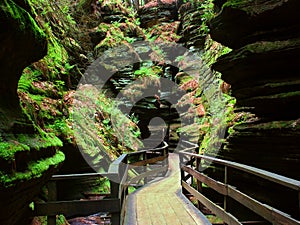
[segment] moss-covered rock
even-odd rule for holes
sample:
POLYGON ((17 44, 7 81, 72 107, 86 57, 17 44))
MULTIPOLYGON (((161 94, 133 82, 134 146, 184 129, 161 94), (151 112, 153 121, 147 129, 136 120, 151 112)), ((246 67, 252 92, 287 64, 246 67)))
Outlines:
POLYGON ((62 145, 62 141, 55 136, 54 133, 46 133, 39 125, 30 111, 20 105, 17 91, 19 86, 25 92, 34 87, 32 84, 33 78, 27 76, 28 80, 23 79, 20 85, 18 85, 23 69, 27 66, 43 57, 47 52, 46 32, 42 30, 34 19, 35 15, 32 9, 29 1, 21 1, 5 0, 0 2, 0 26, 1 32, 0 37, 2 41, 0 54, 2 71, 0 78, 0 92, 1 96, 0 107, 0 160, 1 164, 0 169, 0 183, 1 209, 0 218, 1 224, 19 224, 24 222, 24 216, 29 210, 28 205, 32 200, 39 193, 41 188, 49 178, 58 168, 64 160, 64 154, 58 150, 62 145))
POLYGON ((233 93, 238 99, 237 103, 241 106, 254 107, 252 111, 258 115, 278 118, 281 116, 297 118, 299 113, 294 107, 294 102, 298 101, 297 94, 291 94, 298 90, 298 64, 296 59, 300 57, 299 42, 299 38, 289 40, 272 42, 268 41, 250 44, 243 47, 219 58, 212 68, 222 72, 222 78, 227 82, 231 84, 233 93))
MULTIPOLYGON (((300 1, 292 0, 274 0, 270 1, 258 0, 230 0, 217 2, 224 3, 221 11, 211 22, 210 26, 212 38, 225 45, 232 47, 233 51, 220 57, 214 65, 213 68, 222 73, 222 78, 228 83, 232 85, 232 94, 236 97, 239 114, 243 111, 254 113, 244 121, 240 121, 229 130, 229 135, 219 157, 239 162, 280 174, 300 180, 298 170, 300 164, 299 145, 299 111, 297 106, 299 102, 299 78, 298 59, 300 55, 299 46, 299 18, 297 11, 300 1)), ((256 178, 236 173, 232 178, 233 184, 261 201, 274 206, 295 218, 299 219, 298 204, 293 194, 262 180, 258 182, 256 178), (249 183, 260 183, 257 187, 251 189, 249 183), (266 188, 273 191, 265 192, 266 188)))
POLYGON ((14 122, 22 117, 22 111, 19 105, 19 100, 17 94, 18 81, 19 81, 22 71, 26 66, 42 57, 46 54, 46 44, 45 35, 28 12, 11 0, 5 0, 0 2, 0 28, 2 32, 0 35, 2 48, 0 54, 1 61, 0 92, 1 96, 0 105, 0 117, 1 119, 0 128, 4 130, 8 130, 12 128, 14 124, 14 122))

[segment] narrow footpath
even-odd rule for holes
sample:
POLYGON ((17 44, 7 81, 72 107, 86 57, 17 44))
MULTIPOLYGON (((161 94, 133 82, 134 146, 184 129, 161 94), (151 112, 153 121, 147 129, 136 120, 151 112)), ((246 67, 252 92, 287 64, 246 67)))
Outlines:
POLYGON ((133 193, 129 195, 126 208, 124 225, 207 225, 211 224, 203 214, 197 210, 197 209, 181 192, 179 162, 178 155, 170 152, 169 159, 169 170, 166 177, 162 178, 150 183, 133 193))

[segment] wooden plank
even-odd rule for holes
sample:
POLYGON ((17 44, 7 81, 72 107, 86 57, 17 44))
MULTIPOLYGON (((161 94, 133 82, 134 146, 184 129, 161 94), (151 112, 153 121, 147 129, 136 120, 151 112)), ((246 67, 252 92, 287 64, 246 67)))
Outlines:
POLYGON ((149 164, 153 164, 159 161, 162 161, 168 157, 166 156, 158 156, 160 157, 156 157, 140 161, 134 163, 130 163, 131 166, 143 166, 149 164))
POLYGON ((188 173, 192 175, 195 178, 203 183, 204 183, 216 191, 223 195, 227 195, 227 189, 226 185, 207 176, 202 173, 198 172, 199 171, 194 170, 191 168, 185 166, 181 169, 188 173))
POLYGON ((100 212, 104 212, 119 213, 120 211, 120 199, 104 199, 102 200, 87 200, 79 201, 81 200, 69 201, 56 201, 44 203, 36 203, 34 213, 35 216, 42 216, 46 215, 51 216, 62 214, 69 216, 87 216, 96 213, 100 212))
POLYGON ((234 199, 248 208, 274 224, 289 225, 291 225, 300 224, 300 221, 298 221, 294 219, 289 215, 282 212, 278 210, 260 202, 241 192, 237 190, 233 187, 232 186, 228 186, 228 196, 229 196, 234 199))
POLYGON ((179 154, 181 154, 203 159, 212 162, 222 165, 223 165, 243 171, 260 177, 273 182, 290 188, 295 190, 300 191, 300 181, 290 178, 283 176, 264 170, 238 163, 229 161, 207 156, 184 152, 179 152, 179 154))
POLYGON ((197 224, 206 225, 211 225, 206 217, 202 213, 202 212, 197 209, 193 204, 193 203, 188 200, 182 193, 179 193, 175 195, 172 195, 169 199, 171 206, 182 224, 183 225, 193 225, 197 224))
POLYGON ((155 225, 151 223, 151 218, 153 215, 152 209, 151 211, 149 207, 149 206, 145 201, 145 197, 143 196, 138 195, 137 197, 136 195, 136 202, 137 210, 136 208, 137 214, 137 224, 142 225, 155 225), (143 213, 138 213, 141 212, 143 213))
MULTIPOLYGON (((159 209, 165 220, 166 224, 178 225, 182 225, 178 217, 179 216, 174 210, 172 207, 172 202, 169 202, 169 198, 167 197, 161 197, 161 195, 156 196, 156 201, 155 201, 160 209, 159 209)), ((156 224, 160 224, 158 223, 152 223, 153 225, 156 224)), ((180 212, 183 213, 185 212, 180 212)))
POLYGON ((114 180, 110 180, 110 197, 114 198, 118 198, 119 196, 119 191, 121 184, 118 183, 120 182, 113 182, 116 180, 112 181, 114 180))
POLYGON ((182 187, 185 189, 190 193, 198 200, 208 208, 215 214, 228 224, 233 225, 242 225, 234 216, 227 212, 219 206, 214 203, 207 198, 192 187, 187 184, 186 182, 182 181, 182 187))
POLYGON ((161 204, 156 204, 159 202, 160 202, 160 195, 154 194, 153 192, 153 198, 152 195, 149 199, 149 195, 148 193, 147 203, 150 210, 152 214, 151 219, 151 223, 154 225, 167 225, 165 218, 162 212, 165 209, 161 209, 161 204), (154 214, 155 212, 155 216, 154 214))
POLYGON ((168 168, 165 166, 164 167, 160 167, 160 168, 149 171, 148 171, 137 176, 131 179, 128 183, 128 184, 132 184, 142 179, 151 175, 153 175, 164 171, 168 168))

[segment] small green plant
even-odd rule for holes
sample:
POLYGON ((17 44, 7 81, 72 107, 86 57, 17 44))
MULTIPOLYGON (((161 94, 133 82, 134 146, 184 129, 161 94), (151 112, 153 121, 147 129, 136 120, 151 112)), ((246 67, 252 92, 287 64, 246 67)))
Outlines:
POLYGON ((208 21, 212 19, 214 16, 214 7, 213 0, 205 0, 201 5, 200 3, 199 9, 202 10, 203 14, 201 17, 202 23, 200 28, 200 32, 204 35, 207 35, 209 32, 208 21))
POLYGON ((35 207, 34 202, 31 202, 29 205, 29 207, 33 212, 35 207))
POLYGON ((153 66, 151 67, 142 67, 134 72, 134 75, 137 77, 159 77, 162 72, 162 68, 158 66, 153 66))

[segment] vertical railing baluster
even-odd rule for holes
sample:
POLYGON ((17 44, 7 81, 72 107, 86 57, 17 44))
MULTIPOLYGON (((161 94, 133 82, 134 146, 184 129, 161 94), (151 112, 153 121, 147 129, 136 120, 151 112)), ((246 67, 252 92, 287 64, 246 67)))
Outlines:
MULTIPOLYGON (((225 164, 224 173, 224 184, 227 185, 228 183, 228 168, 225 164)), ((226 212, 227 208, 227 195, 224 195, 224 209, 226 212)))
MULTIPOLYGON (((48 188, 48 200, 49 202, 54 201, 58 200, 57 199, 57 190, 56 181, 49 181, 48 186, 47 184, 48 188)), ((47 225, 56 225, 56 215, 52 216, 47 216, 47 225)))
POLYGON ((182 187, 182 181, 185 181, 185 173, 182 169, 182 168, 184 165, 184 155, 179 153, 179 163, 181 178, 181 182, 182 192, 185 196, 188 192, 182 187))
MULTIPOLYGON (((147 153, 146 150, 143 154, 143 160, 147 160, 148 156, 147 158, 147 153)), ((144 179, 144 184, 147 184, 148 183, 148 179, 146 176, 144 179)), ((145 163, 143 172, 147 172, 147 163, 146 165, 145 163)))
MULTIPOLYGON (((128 177, 128 173, 130 166, 129 168, 128 161, 128 154, 125 160, 124 158, 125 167, 125 171, 123 172, 125 172, 123 176, 127 176, 126 177, 125 184, 127 181, 128 177), (126 172, 126 175, 125 174, 126 172)), ((125 192, 126 197, 129 193, 128 190, 128 186, 125 191, 125 192)))
POLYGON ((167 173, 169 164, 168 154, 169 152, 168 151, 168 147, 164 148, 162 152, 164 157, 166 158, 163 160, 163 166, 166 167, 166 170, 163 175, 165 175, 167 173))
MULTIPOLYGON (((197 191, 201 193, 202 191, 202 182, 197 179, 197 191)), ((197 158, 196 161, 196 171, 200 171, 199 170, 201 163, 201 158, 197 158)), ((198 199, 198 204, 197 204, 198 206, 199 211, 201 207, 201 203, 198 199)))
POLYGON ((299 219, 300 217, 300 190, 298 193, 298 198, 299 212, 299 219))
MULTIPOLYGON (((120 180, 119 175, 120 174, 115 174, 110 180, 110 190, 111 198, 119 199, 120 208, 121 206, 122 208, 121 202, 122 200, 120 199, 119 192, 120 185, 118 181, 120 180)), ((111 213, 111 224, 114 225, 119 225, 120 223, 120 216, 121 212, 111 213)))

